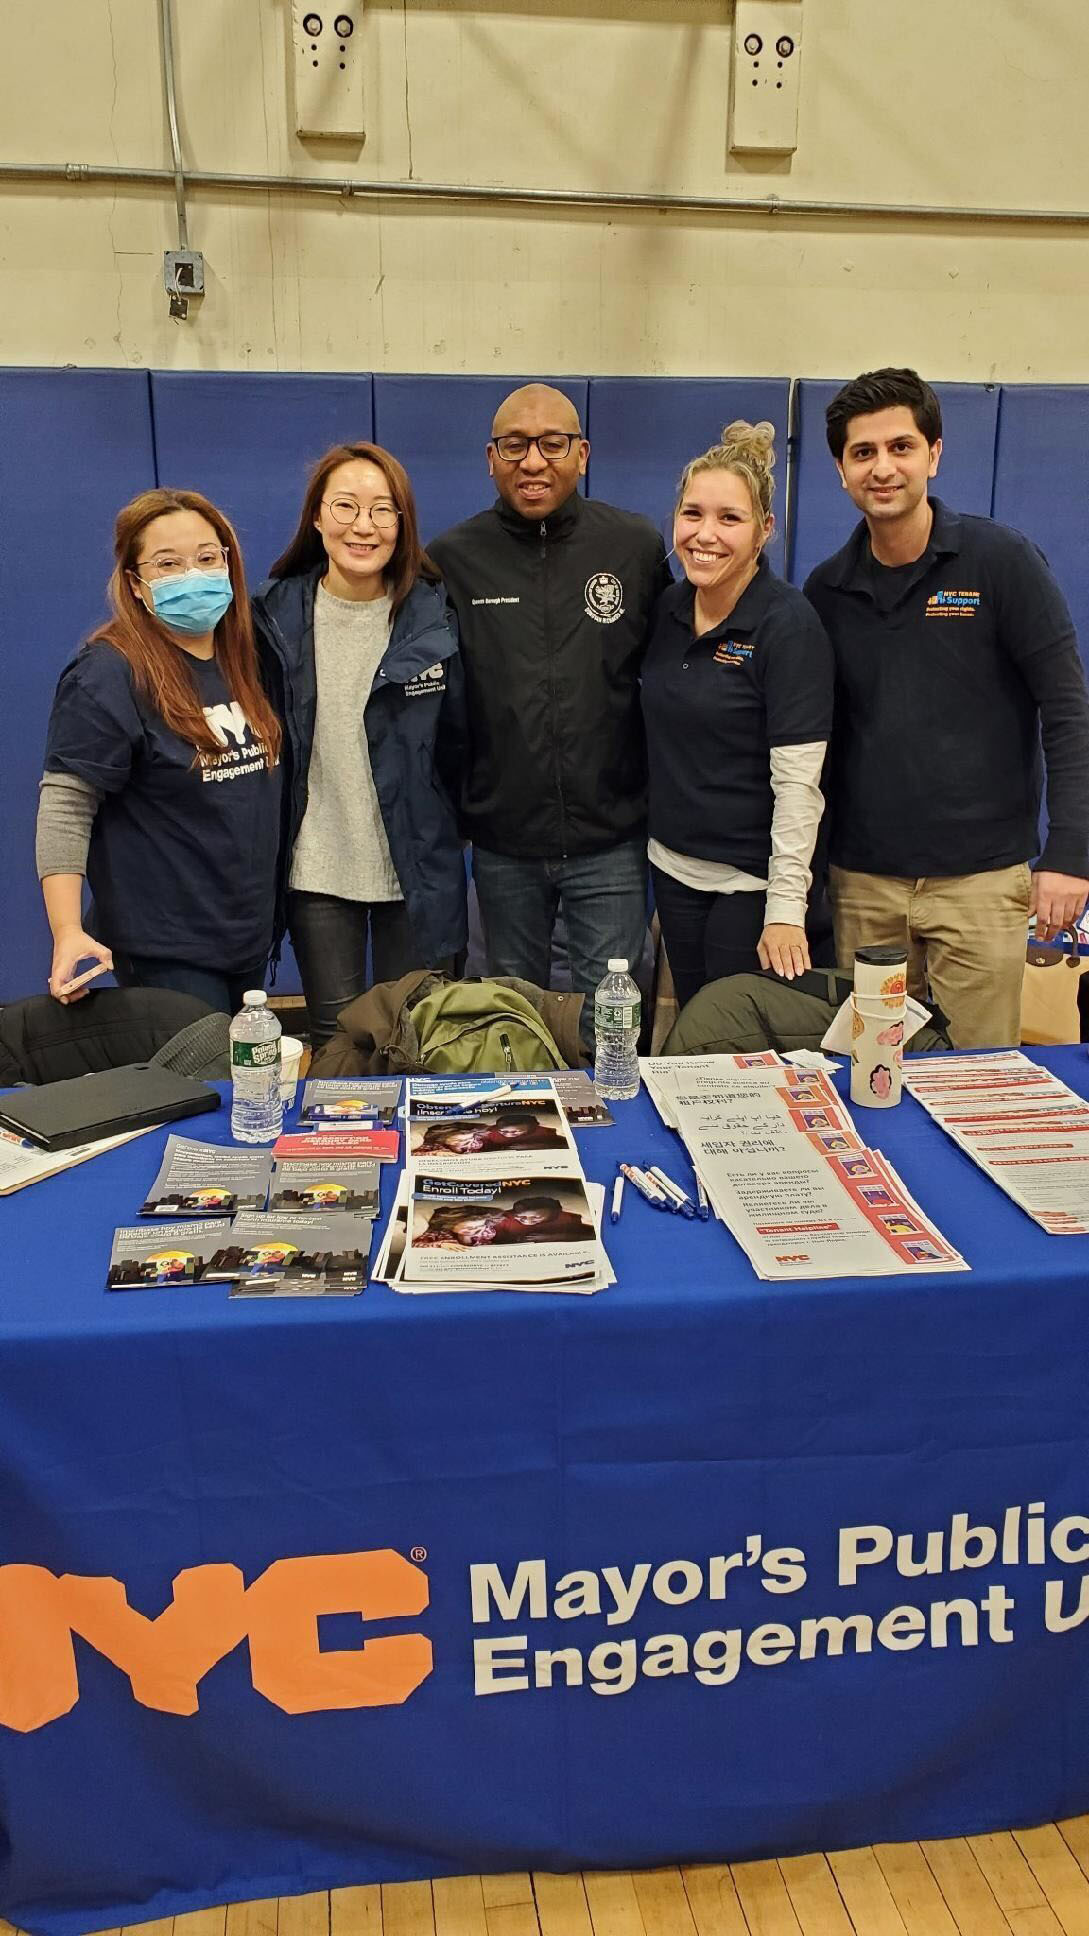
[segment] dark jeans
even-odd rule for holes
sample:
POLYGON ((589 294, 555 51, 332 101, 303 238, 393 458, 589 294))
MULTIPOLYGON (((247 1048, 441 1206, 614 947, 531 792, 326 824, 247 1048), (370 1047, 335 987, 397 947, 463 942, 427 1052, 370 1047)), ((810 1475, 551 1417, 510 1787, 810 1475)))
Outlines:
POLYGON ((693 890, 652 865, 651 870, 655 899, 678 1002, 681 1009, 707 983, 729 975, 761 972, 755 948, 764 927, 766 890, 722 894, 693 890))
POLYGON ((232 974, 221 973, 192 964, 155 958, 127 956, 114 951, 114 976, 120 986, 155 987, 190 994, 206 1002, 210 1008, 232 1016, 241 1009, 245 991, 264 988, 267 962, 264 958, 248 969, 232 974))
POLYGON ((414 968, 447 966, 419 961, 403 901, 370 904, 312 892, 296 891, 288 896, 288 927, 306 998, 311 1041, 315 1049, 334 1035, 339 1011, 367 989, 368 927, 373 983, 396 980, 414 968))
POLYGON ((546 989, 549 984, 552 929, 561 908, 566 929, 573 990, 591 996, 606 972, 609 957, 625 957, 633 971, 638 965, 645 941, 647 921, 645 841, 623 842, 601 853, 568 859, 517 859, 473 847, 473 865, 490 974, 520 976, 546 989))
POLYGON ((488 974, 518 976, 547 989, 550 984, 552 930, 561 909, 566 930, 572 990, 586 995, 581 1030, 584 1044, 593 1041, 593 995, 612 957, 625 957, 633 974, 642 956, 647 929, 646 844, 641 837, 593 855, 562 859, 516 859, 473 846, 473 869, 484 934, 488 974))

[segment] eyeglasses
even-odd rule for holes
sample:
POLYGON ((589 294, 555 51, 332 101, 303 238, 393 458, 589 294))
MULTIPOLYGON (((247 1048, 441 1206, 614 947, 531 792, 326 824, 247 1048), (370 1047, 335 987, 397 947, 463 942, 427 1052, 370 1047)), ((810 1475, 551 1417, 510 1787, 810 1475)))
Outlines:
POLYGON ((353 524, 365 511, 376 529, 381 530, 393 529, 397 525, 400 515, 396 506, 388 501, 378 501, 368 506, 362 506, 355 498, 345 495, 339 495, 331 500, 323 499, 323 504, 335 522, 345 525, 353 524))
MULTIPOLYGON (((156 577, 180 576, 190 569, 211 573, 225 569, 229 553, 227 547, 208 544, 200 547, 198 551, 189 558, 170 552, 159 553, 137 563, 146 571, 153 572, 156 577)), ((141 575, 137 570, 134 575, 141 575)))
POLYGON ((521 461, 534 444, 543 459, 561 459, 568 456, 573 445, 581 441, 581 432, 567 433, 547 432, 534 438, 517 432, 491 438, 492 444, 498 455, 505 461, 521 461))

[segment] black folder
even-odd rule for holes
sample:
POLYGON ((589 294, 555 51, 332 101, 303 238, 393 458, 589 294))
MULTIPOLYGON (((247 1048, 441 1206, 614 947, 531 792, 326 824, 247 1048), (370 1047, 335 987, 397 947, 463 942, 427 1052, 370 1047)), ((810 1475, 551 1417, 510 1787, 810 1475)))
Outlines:
POLYGON ((27 1085, 0 1096, 0 1125, 50 1152, 212 1110, 221 1104, 218 1091, 206 1083, 152 1063, 136 1063, 40 1085, 27 1085))

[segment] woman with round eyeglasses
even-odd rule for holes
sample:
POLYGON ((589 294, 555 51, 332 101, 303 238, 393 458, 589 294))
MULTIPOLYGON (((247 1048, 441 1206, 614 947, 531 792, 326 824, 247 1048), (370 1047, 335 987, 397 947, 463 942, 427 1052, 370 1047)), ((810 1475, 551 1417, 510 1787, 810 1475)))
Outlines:
POLYGON ((380 446, 365 442, 334 446, 311 473, 295 535, 253 600, 254 620, 267 683, 285 725, 286 782, 278 931, 289 930, 307 1002, 312 1042, 317 1049, 334 1035, 339 1012, 367 987, 368 949, 373 982, 394 980, 416 968, 449 968, 466 945, 465 871, 455 812, 464 749, 464 690, 455 623, 435 567, 420 544, 412 489, 402 465, 380 446))
POLYGON ((112 969, 121 985, 165 987, 194 994, 222 1012, 234 1013, 246 988, 263 986, 273 927, 280 805, 280 728, 258 674, 243 565, 236 535, 224 514, 198 492, 160 489, 144 492, 118 513, 109 594, 112 613, 60 676, 50 719, 37 826, 37 865, 54 944, 49 989, 61 1003, 81 998, 80 963, 112 969), (93 910, 85 927, 82 909, 84 879, 92 890, 93 910))

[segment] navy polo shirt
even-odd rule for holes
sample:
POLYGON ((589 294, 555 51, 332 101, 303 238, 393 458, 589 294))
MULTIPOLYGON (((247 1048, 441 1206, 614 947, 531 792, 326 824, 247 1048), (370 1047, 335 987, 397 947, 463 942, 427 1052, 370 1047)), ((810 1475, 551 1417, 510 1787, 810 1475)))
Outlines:
POLYGON ((1038 549, 1021 534, 987 519, 954 513, 932 498, 933 522, 928 548, 914 564, 889 570, 874 561, 864 521, 841 551, 815 569, 804 587, 832 641, 836 662, 836 721, 830 760, 831 859, 842 867, 884 875, 950 877, 1023 863, 1037 853, 1041 782, 1040 727, 1047 767, 1049 830, 1041 865, 1078 876, 1089 876, 1089 703, 1072 620, 1062 594, 1038 549))
POLYGON ((827 740, 832 723, 833 659, 824 630, 802 593, 771 574, 763 555, 757 572, 727 620, 697 639, 693 630, 694 589, 686 580, 673 585, 658 601, 642 676, 642 703, 649 750, 649 836, 678 853, 731 865, 764 876, 770 862, 773 797, 770 774, 770 748, 827 740))
POLYGON ((228 974, 250 967, 268 955, 273 926, 281 773, 266 767, 262 746, 230 694, 216 661, 189 660, 202 707, 223 746, 219 753, 202 753, 170 731, 148 697, 136 691, 127 661, 107 643, 87 645, 62 673, 53 704, 44 764, 46 772, 75 774, 105 794, 94 821, 86 875, 93 897, 92 932, 120 953, 193 963, 228 974))

